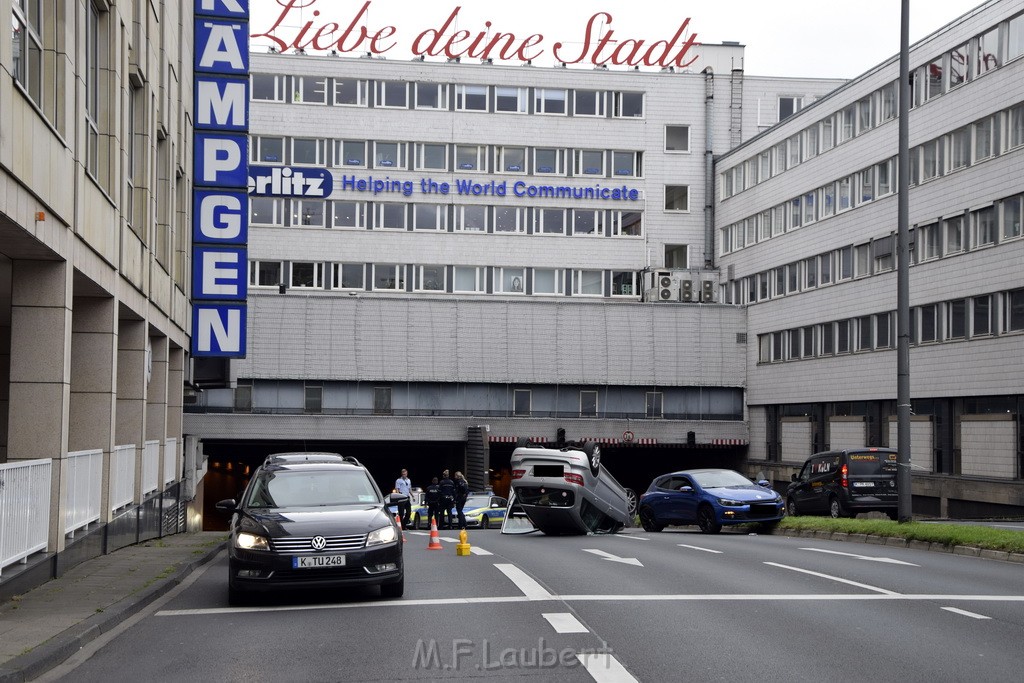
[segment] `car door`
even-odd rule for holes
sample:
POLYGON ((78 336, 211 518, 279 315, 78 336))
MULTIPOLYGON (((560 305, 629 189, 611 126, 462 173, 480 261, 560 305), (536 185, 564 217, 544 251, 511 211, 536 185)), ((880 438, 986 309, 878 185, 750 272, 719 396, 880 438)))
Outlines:
POLYGON ((677 491, 671 487, 676 478, 669 476, 664 476, 656 481, 650 492, 645 498, 644 503, 653 511, 655 519, 662 523, 671 523, 675 518, 673 510, 675 503, 672 496, 677 491))
POLYGON ((681 476, 676 483, 678 484, 677 489, 674 495, 674 506, 676 517, 679 523, 688 524, 695 523, 697 510, 700 497, 699 490, 696 485, 689 477, 681 476))
POLYGON ((811 487, 811 473, 813 466, 817 459, 811 458, 805 462, 803 467, 791 486, 788 492, 789 497, 794 501, 799 512, 806 514, 815 512, 814 507, 816 503, 814 494, 811 487))
POLYGON ((827 513, 829 508, 829 499, 833 485, 837 478, 840 458, 838 454, 829 454, 814 458, 810 461, 809 476, 805 501, 800 505, 802 509, 810 513, 827 513))

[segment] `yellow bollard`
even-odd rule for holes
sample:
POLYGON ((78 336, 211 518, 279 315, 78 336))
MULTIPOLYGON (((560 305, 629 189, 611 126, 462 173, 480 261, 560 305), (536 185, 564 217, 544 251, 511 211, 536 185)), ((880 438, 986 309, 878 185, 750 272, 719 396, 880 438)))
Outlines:
POLYGON ((459 542, 456 546, 457 556, 469 556, 471 553, 471 547, 468 541, 468 536, 467 531, 464 529, 460 531, 459 538, 459 542))

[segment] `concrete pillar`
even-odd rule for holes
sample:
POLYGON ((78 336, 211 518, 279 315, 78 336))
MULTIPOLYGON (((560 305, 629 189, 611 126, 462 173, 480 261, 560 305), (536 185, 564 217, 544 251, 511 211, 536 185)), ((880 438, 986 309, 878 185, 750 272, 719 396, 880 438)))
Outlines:
POLYGON ((170 347, 168 357, 167 404, 167 434, 179 437, 175 454, 175 478, 180 480, 182 471, 182 457, 184 442, 182 434, 183 426, 183 399, 186 355, 184 350, 180 347, 170 347))
POLYGON ((0 256, 0 464, 7 461, 7 451, 9 408, 10 354, 11 326, 11 292, 12 262, 7 258, 0 256))
POLYGON ((110 470, 114 445, 117 366, 117 328, 116 305, 114 298, 75 297, 71 341, 70 417, 68 435, 68 451, 100 449, 104 452, 100 521, 106 522, 110 520, 109 498, 110 470))
POLYGON ((142 453, 146 431, 146 345, 148 337, 147 323, 143 320, 120 318, 118 323, 116 415, 115 438, 116 445, 132 445, 136 446, 135 503, 141 503, 142 453))
POLYGON ((56 552, 64 549, 64 492, 70 404, 70 372, 73 268, 67 262, 15 260, 12 269, 12 286, 8 439, 8 461, 52 458, 50 518, 48 551, 56 552))
POLYGON ((148 382, 146 412, 146 439, 160 441, 160 446, 158 490, 163 490, 165 486, 164 479, 166 442, 168 409, 167 400, 169 339, 162 336, 150 336, 149 341, 148 382))

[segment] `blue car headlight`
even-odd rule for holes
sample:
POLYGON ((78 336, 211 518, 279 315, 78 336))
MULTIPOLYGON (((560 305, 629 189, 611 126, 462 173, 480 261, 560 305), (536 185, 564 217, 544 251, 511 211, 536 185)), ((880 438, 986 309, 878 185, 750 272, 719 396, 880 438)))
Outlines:
POLYGON ((716 499, 720 505, 724 506, 735 507, 747 505, 748 503, 741 501, 722 498, 716 499))
POLYGON ((394 526, 389 525, 371 532, 368 535, 366 543, 367 547, 387 543, 394 542, 397 538, 397 533, 394 526))

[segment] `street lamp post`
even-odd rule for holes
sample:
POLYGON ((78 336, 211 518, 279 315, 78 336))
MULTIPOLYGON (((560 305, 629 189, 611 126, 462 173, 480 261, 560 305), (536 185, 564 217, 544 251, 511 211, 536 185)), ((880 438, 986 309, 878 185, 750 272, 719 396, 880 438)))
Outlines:
POLYGON ((909 0, 901 0, 901 25, 899 71, 898 188, 897 281, 897 419, 898 433, 897 454, 898 519, 901 524, 912 520, 910 407, 910 374, 909 351, 910 310, 909 303, 909 259, 910 255, 908 219, 909 203, 909 174, 910 170, 908 141, 910 100, 912 96, 909 77, 909 0))

